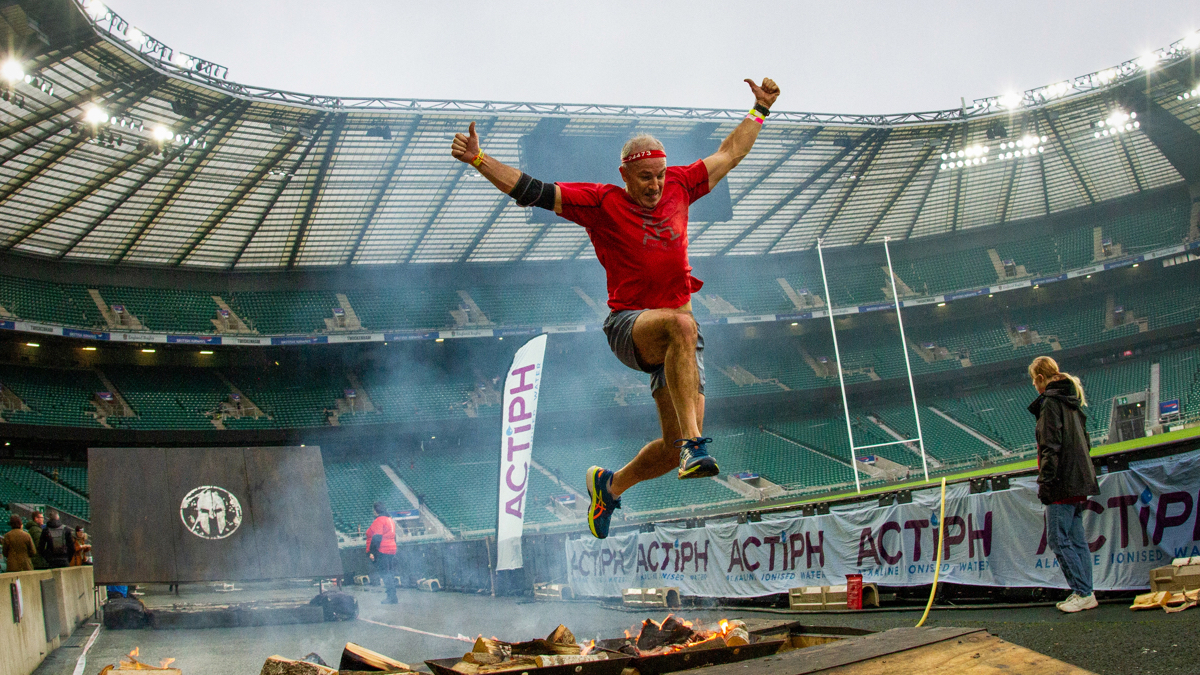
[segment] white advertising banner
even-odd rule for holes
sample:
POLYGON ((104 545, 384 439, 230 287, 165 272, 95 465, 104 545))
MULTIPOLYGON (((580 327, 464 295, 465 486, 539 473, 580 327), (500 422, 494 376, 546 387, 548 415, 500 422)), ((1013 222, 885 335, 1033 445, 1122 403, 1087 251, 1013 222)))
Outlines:
POLYGON ((523 559, 521 541, 529 475, 539 388, 547 336, 543 334, 532 339, 517 351, 504 382, 500 452, 499 501, 497 531, 497 571, 523 568, 523 559))
MULTIPOLYGON (((624 588, 676 585, 684 595, 714 597, 753 597, 786 592, 793 587, 843 584, 848 573, 863 574, 863 581, 892 586, 927 585, 934 580, 939 489, 914 493, 911 505, 856 504, 833 508, 829 514, 804 517, 795 514, 764 516, 762 522, 719 522, 696 528, 660 524, 653 532, 620 534, 601 541, 587 536, 566 542, 570 585, 578 595, 617 597, 624 588)), ((1148 588, 1149 569, 1170 563, 1173 558, 1200 554, 1200 452, 1138 463, 1127 470, 1100 477, 1101 494, 1088 500, 1083 518, 1093 557, 1094 587, 1100 591, 1148 588)), ((1044 508, 1037 499, 1035 477, 1014 478, 1009 489, 972 495, 966 482, 947 487, 945 546, 940 580, 950 583, 1007 587, 1068 587, 1054 555, 1046 546, 1044 508)))

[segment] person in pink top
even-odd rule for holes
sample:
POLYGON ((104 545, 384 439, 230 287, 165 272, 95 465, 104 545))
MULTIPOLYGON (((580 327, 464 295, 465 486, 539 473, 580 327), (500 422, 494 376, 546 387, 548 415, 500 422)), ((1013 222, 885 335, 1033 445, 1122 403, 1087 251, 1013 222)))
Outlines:
POLYGON ((585 475, 591 500, 589 527, 595 537, 606 538, 613 510, 620 507, 620 495, 637 483, 664 475, 677 466, 679 478, 698 478, 718 475, 718 465, 706 450, 711 439, 703 437, 704 397, 703 338, 692 312, 691 297, 704 283, 692 276, 687 251, 688 206, 708 193, 749 153, 781 90, 767 77, 759 84, 747 79, 756 104, 712 155, 686 166, 669 166, 663 144, 645 133, 631 138, 621 149, 619 170, 625 187, 594 183, 544 183, 482 152, 473 121, 466 134, 456 134, 451 147, 452 157, 476 167, 496 188, 513 197, 521 207, 542 207, 584 227, 606 272, 610 310, 604 329, 611 350, 627 367, 649 373, 663 435, 644 446, 634 459, 617 471, 592 466, 585 475))
POLYGON ((386 590, 386 597, 382 604, 398 604, 397 594, 398 584, 395 567, 395 560, 397 551, 395 522, 381 502, 375 502, 373 507, 376 517, 364 536, 367 542, 367 554, 377 569, 377 575, 382 576, 382 582, 386 590))

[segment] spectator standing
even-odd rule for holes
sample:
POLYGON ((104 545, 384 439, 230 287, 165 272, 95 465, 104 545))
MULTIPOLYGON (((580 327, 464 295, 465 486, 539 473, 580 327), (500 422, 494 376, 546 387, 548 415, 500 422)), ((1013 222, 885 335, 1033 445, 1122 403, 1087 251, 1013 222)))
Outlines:
POLYGON ((71 558, 74 554, 74 538, 70 529, 64 526, 56 513, 51 512, 50 519, 41 534, 39 541, 39 552, 50 568, 60 568, 68 566, 71 558))
POLYGON ((1073 593, 1057 605, 1060 611, 1070 613, 1096 608, 1098 604, 1093 591, 1093 561, 1082 520, 1088 497, 1101 494, 1090 455, 1090 441, 1086 426, 1086 416, 1080 408, 1088 403, 1078 377, 1060 371, 1057 363, 1050 357, 1040 355, 1029 365, 1028 372, 1039 396, 1028 408, 1037 418, 1035 431, 1039 472, 1037 480, 1039 501, 1045 505, 1047 543, 1054 553, 1073 593))
POLYGON ((91 563, 91 547, 88 536, 84 530, 83 526, 77 526, 75 529, 73 546, 74 552, 70 562, 70 566, 80 566, 91 563))
POLYGON ((398 586, 395 570, 395 559, 397 550, 395 522, 381 502, 374 502, 374 510, 376 517, 366 533, 368 557, 375 564, 377 575, 382 575, 382 581, 387 594, 382 604, 398 604, 397 590, 398 586))
POLYGON ((10 530, 3 538, 3 552, 6 560, 7 572, 21 572, 34 570, 32 559, 37 553, 33 540, 29 533, 22 528, 21 518, 15 514, 10 517, 10 530))
MULTIPOLYGON (((45 526, 44 514, 39 511, 34 511, 25 527, 30 536, 35 543, 35 547, 40 546, 41 535, 45 526)), ((40 551, 33 556, 32 561, 34 569, 47 569, 48 565, 40 553, 40 551)))

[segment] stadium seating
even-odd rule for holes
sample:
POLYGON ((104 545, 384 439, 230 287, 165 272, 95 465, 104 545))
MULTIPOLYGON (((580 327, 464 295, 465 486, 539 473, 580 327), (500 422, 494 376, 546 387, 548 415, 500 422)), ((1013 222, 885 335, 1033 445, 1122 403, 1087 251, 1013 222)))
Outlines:
POLYGON ((324 466, 335 527, 346 534, 357 535, 366 531, 375 518, 373 504, 378 501, 391 511, 411 509, 411 504, 382 470, 377 462, 346 462, 342 463, 328 463, 324 466))
POLYGON ((87 295, 85 287, 73 284, 61 284, 4 275, 0 277, 0 305, 18 317, 33 321, 87 328, 100 326, 104 323, 93 300, 87 295))
POLYGON ((22 366, 0 365, 0 383, 17 394, 30 409, 4 411, 4 419, 11 423, 62 426, 89 427, 97 428, 101 426, 91 414, 96 409, 90 404, 97 392, 105 391, 106 387, 93 372, 85 370, 69 370, 22 366))
POLYGON ((56 483, 31 468, 24 466, 0 464, 0 480, 20 489, 11 491, 11 496, 0 495, 0 503, 9 503, 14 501, 41 504, 86 520, 90 520, 90 507, 87 499, 56 483))
POLYGON ((212 417, 222 401, 227 401, 231 390, 208 369, 157 367, 109 368, 108 376, 134 411, 137 417, 115 417, 108 420, 113 427, 137 429, 213 429, 212 417))
POLYGON ((333 318, 333 308, 340 306, 334 292, 298 290, 283 291, 257 291, 232 293, 229 297, 229 306, 238 316, 257 332, 264 334, 309 334, 327 331, 324 318, 333 318))
POLYGON ((213 293, 180 289, 169 290, 110 286, 97 288, 108 306, 123 305, 147 330, 201 333, 211 333, 215 330, 212 321, 217 315, 218 307, 212 298, 213 293))
MULTIPOLYGON (((932 411, 927 406, 919 405, 921 428, 926 453, 945 465, 951 466, 1001 458, 1001 453, 932 411)), ((916 427, 911 406, 876 406, 871 409, 884 423, 907 438, 916 438, 916 427)), ((920 467, 920 459, 909 453, 910 463, 914 467, 920 467)))
POLYGON ((85 497, 89 497, 88 480, 88 470, 86 466, 57 465, 59 466, 44 466, 36 467, 36 470, 51 479, 62 484, 85 497))
POLYGON ((495 528, 498 508, 493 487, 499 483, 499 461, 496 455, 483 451, 474 453, 463 453, 448 455, 440 453, 435 457, 418 457, 407 462, 401 461, 393 462, 392 466, 408 486, 420 497, 445 525, 453 530, 467 532, 495 528), (486 491, 463 490, 471 486, 488 486, 486 491), (466 498, 467 493, 475 494, 479 499, 466 498))
POLYGON ((344 389, 349 383, 343 385, 334 378, 314 378, 309 374, 289 371, 279 368, 236 370, 229 372, 229 379, 236 386, 270 418, 252 418, 228 419, 223 423, 229 429, 303 428, 327 425, 328 411, 337 409, 337 399, 344 397, 344 389))

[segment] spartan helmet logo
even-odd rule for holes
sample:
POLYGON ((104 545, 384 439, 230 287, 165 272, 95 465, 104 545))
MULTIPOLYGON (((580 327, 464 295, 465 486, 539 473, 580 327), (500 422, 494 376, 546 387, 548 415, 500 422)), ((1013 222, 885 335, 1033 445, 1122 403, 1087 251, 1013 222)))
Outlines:
POLYGON ((213 486, 201 486, 190 491, 183 499, 180 511, 181 518, 185 526, 193 534, 204 539, 222 539, 231 535, 239 528, 242 518, 242 512, 240 504, 234 495, 221 487, 213 486))

